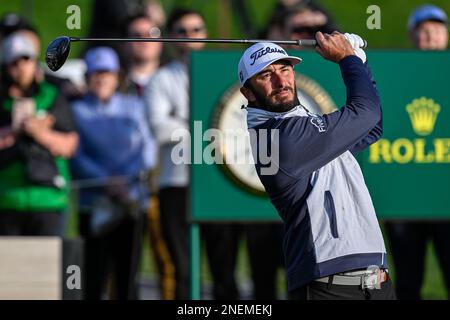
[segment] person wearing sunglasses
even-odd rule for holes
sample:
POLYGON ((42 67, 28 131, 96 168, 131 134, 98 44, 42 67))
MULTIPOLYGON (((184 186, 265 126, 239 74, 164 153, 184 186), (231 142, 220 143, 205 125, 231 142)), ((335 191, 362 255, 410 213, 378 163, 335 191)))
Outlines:
MULTIPOLYGON (((163 238, 167 244, 174 271, 175 289, 173 299, 189 299, 189 263, 187 211, 188 205, 189 168, 187 164, 177 164, 173 161, 171 155, 180 144, 190 144, 189 136, 177 141, 171 139, 174 132, 189 132, 189 62, 190 52, 203 49, 205 43, 176 43, 172 48, 175 55, 175 59, 157 71, 146 88, 145 97, 148 113, 149 121, 160 147, 160 173, 158 182, 160 213, 163 238)), ((214 282, 213 295, 215 299, 237 299, 237 292, 234 271, 236 259, 237 243, 233 225, 202 225, 201 230, 206 245, 206 249, 214 282)), ((193 10, 180 8, 173 11, 168 19, 167 26, 169 37, 180 38, 204 38, 208 37, 205 20, 199 12, 193 10)), ((186 145, 182 149, 187 150, 190 148, 186 145)))
MULTIPOLYGON (((123 90, 130 94, 136 95, 142 98, 145 87, 158 68, 160 67, 163 48, 163 42, 128 42, 124 44, 124 50, 126 58, 126 76, 123 90)), ((157 38, 161 36, 161 30, 159 26, 146 15, 141 13, 130 17, 126 25, 125 36, 129 38, 157 38)))
POLYGON ((327 12, 312 2, 306 1, 308 2, 300 2, 285 9, 283 13, 282 26, 284 37, 292 40, 305 39, 310 39, 315 37, 315 35, 318 31, 331 34, 333 31, 338 29, 327 12))
MULTIPOLYGON (((134 220, 135 224, 133 233, 135 239, 140 239, 135 242, 134 249, 136 253, 133 257, 135 262, 139 262, 141 258, 140 253, 142 250, 143 239, 144 239, 142 232, 148 233, 149 242, 151 250, 150 250, 158 272, 159 292, 161 299, 169 299, 173 290, 170 281, 165 280, 170 277, 167 270, 171 270, 171 267, 165 258, 167 250, 160 231, 159 211, 155 210, 157 207, 157 199, 153 176, 155 175, 156 168, 151 167, 148 172, 150 179, 149 185, 150 189, 147 201, 148 205, 143 208, 146 213, 142 212, 138 219, 134 220)), ((135 96, 142 104, 145 88, 150 80, 163 63, 166 57, 164 47, 162 42, 127 42, 123 44, 123 50, 126 58, 125 65, 125 77, 120 85, 120 91, 129 95, 135 96)), ((162 21, 160 16, 155 17, 152 10, 157 10, 156 14, 162 14, 165 20, 165 15, 160 6, 155 2, 151 2, 146 10, 130 17, 127 22, 124 29, 124 36, 130 38, 157 38, 161 36, 162 21)), ((130 274, 137 275, 137 269, 136 269, 130 274)), ((135 263, 132 267, 137 268, 139 264, 135 263)), ((148 121, 145 121, 146 126, 148 127, 148 121)))
MULTIPOLYGON (((181 9, 179 10, 175 10, 168 20, 168 30, 171 37, 178 38, 206 38, 208 35, 204 18, 200 14, 190 10, 181 9)), ((174 49, 177 57, 187 64, 190 51, 194 51, 203 49, 205 45, 204 43, 177 43, 174 49)))

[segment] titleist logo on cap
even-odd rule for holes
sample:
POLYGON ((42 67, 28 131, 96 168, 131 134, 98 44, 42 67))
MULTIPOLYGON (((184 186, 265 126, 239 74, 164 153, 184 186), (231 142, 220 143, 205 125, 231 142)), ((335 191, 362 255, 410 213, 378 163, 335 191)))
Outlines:
POLYGON ((250 63, 251 66, 254 65, 257 60, 262 57, 269 53, 281 53, 285 55, 287 55, 285 51, 281 49, 277 48, 266 47, 259 49, 251 54, 249 59, 253 59, 252 63, 250 63))

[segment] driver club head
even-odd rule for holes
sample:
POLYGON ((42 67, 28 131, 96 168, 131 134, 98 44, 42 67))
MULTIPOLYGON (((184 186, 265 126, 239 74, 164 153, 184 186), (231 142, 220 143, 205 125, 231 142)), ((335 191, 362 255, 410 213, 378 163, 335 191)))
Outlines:
POLYGON ((48 66, 52 71, 56 71, 60 69, 67 59, 70 51, 70 45, 71 39, 66 36, 62 36, 53 40, 49 45, 46 51, 45 60, 48 66))

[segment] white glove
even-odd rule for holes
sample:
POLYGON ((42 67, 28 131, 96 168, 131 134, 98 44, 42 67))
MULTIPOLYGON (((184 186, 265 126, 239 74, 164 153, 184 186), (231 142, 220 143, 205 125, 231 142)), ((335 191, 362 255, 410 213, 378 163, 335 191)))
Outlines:
POLYGON ((365 63, 367 59, 366 55, 364 51, 361 47, 364 45, 364 41, 359 35, 346 33, 344 35, 354 49, 355 55, 361 59, 363 63, 365 63))

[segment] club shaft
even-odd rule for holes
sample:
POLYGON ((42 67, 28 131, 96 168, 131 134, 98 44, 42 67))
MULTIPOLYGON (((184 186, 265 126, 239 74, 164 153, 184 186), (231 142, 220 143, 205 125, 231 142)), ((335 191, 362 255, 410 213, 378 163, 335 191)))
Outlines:
POLYGON ((316 40, 312 39, 292 40, 274 40, 252 39, 222 39, 194 38, 87 38, 71 37, 70 40, 74 42, 77 41, 99 41, 122 42, 167 42, 178 43, 183 42, 200 43, 231 43, 250 44, 262 42, 269 42, 284 45, 291 45, 312 46, 316 46, 316 40))

